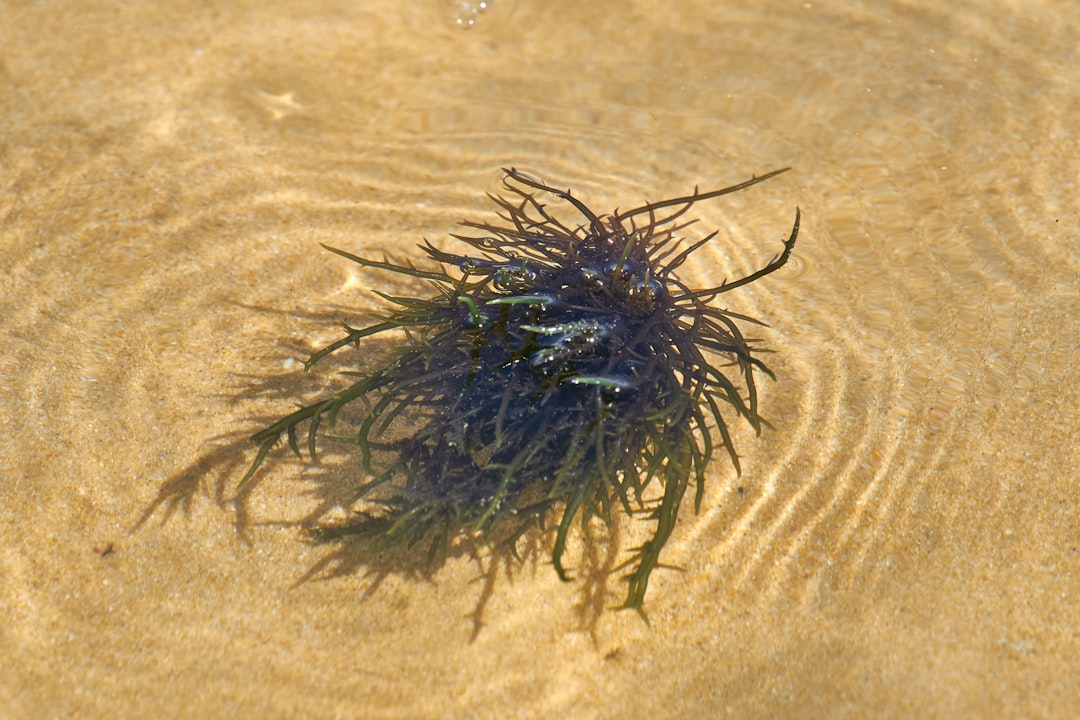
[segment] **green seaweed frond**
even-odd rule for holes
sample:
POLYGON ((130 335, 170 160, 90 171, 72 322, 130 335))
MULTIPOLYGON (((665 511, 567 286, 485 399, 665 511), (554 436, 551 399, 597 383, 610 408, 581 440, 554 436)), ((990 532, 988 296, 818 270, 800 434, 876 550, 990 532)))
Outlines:
POLYGON ((781 254, 749 276, 702 290, 689 288, 675 271, 716 232, 683 248, 675 234, 692 223, 678 220, 694 203, 743 189, 783 172, 777 171, 731 187, 647 205, 614 215, 596 215, 568 191, 554 189, 514 170, 506 170, 509 198, 493 197, 504 224, 465 223, 482 236, 455 236, 470 249, 461 255, 423 243, 419 248, 438 269, 364 258, 335 248, 326 249, 364 267, 431 282, 436 293, 429 297, 380 296, 389 304, 376 323, 357 330, 346 325, 346 335, 314 354, 305 367, 390 330, 404 333, 387 363, 372 372, 356 374, 352 386, 290 414, 251 437, 259 450, 240 487, 249 483, 283 436, 298 456, 297 431, 306 424, 308 454, 314 461, 323 423, 330 429, 347 407, 351 428, 332 437, 358 446, 366 478, 353 493, 353 520, 320 528, 320 538, 364 537, 381 549, 426 543, 428 562, 439 556, 454 539, 465 535, 511 546, 533 528, 554 527, 551 561, 560 579, 572 579, 564 559, 574 526, 598 519, 610 524, 617 511, 652 522, 652 537, 630 551, 623 566, 628 586, 622 607, 642 610, 650 578, 675 527, 686 489, 695 485, 695 510, 702 504, 706 467, 721 444, 738 473, 741 467, 728 426, 730 416, 742 418, 760 433, 756 373, 772 375, 738 325, 756 320, 710 304, 717 296, 773 273, 788 261, 799 230, 799 213, 781 254), (537 199, 535 190, 569 202, 588 222, 579 228, 560 221, 537 199))

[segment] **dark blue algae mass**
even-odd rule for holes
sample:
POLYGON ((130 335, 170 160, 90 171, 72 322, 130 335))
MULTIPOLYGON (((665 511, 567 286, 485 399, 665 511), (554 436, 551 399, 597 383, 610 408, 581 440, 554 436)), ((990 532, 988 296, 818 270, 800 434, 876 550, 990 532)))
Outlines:
POLYGON ((654 524, 652 538, 629 552, 625 607, 641 609, 651 574, 672 531, 685 491, 693 483, 700 506, 706 466, 720 443, 739 469, 725 416, 740 416, 760 432, 755 374, 773 375, 756 356, 756 341, 745 336, 739 324, 760 322, 712 304, 719 296, 771 273, 785 264, 798 238, 799 212, 781 253, 759 270, 743 278, 705 289, 692 289, 679 280, 676 270, 716 233, 685 246, 676 235, 693 222, 682 219, 694 203, 744 189, 786 171, 779 170, 724 189, 653 203, 624 212, 598 216, 569 192, 548 187, 513 169, 505 171, 506 198, 495 198, 502 224, 464 223, 479 236, 454 236, 470 248, 465 255, 444 251, 426 241, 420 247, 434 269, 362 258, 334 248, 326 248, 359 264, 427 281, 436 291, 422 298, 380 295, 390 304, 375 324, 361 329, 346 327, 347 335, 314 355, 308 365, 387 330, 403 331, 404 338, 381 368, 359 375, 352 387, 295 412, 252 437, 260 451, 242 483, 248 483, 283 435, 298 455, 297 428, 306 422, 309 454, 314 458, 320 429, 347 415, 352 431, 333 434, 358 446, 366 477, 349 506, 363 505, 350 522, 323 526, 317 534, 325 540, 356 536, 373 540, 377 549, 419 544, 431 562, 462 536, 512 548, 530 529, 553 527, 552 562, 561 579, 570 579, 562 560, 573 524, 599 517, 610 524, 616 511, 645 518, 654 524), (569 202, 584 219, 581 225, 564 224, 540 202, 544 194, 569 202))

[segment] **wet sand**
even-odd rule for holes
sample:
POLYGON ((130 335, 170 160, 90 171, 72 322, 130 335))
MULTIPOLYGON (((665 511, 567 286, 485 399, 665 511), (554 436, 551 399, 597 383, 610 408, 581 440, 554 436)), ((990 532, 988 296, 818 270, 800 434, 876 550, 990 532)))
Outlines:
MULTIPOLYGON (((848 3, 680 3, 677 10, 499 0, 461 31, 451 3, 251 3, 210 10, 199 4, 8 3, 0 11, 0 408, 5 511, 0 517, 0 715, 15 717, 1072 717, 1080 713, 1080 549, 1076 516, 1080 454, 1080 219, 1078 215, 1080 12, 1067 3, 848 3), (403 257, 424 237, 445 245, 461 219, 490 220, 501 167, 514 165, 610 210, 726 184, 790 164, 792 173, 694 210, 720 236, 682 272, 696 286, 758 266, 778 250, 798 205, 805 221, 793 265, 729 298, 732 310, 766 318, 776 380, 762 387, 762 411, 774 425, 759 438, 739 427, 740 477, 722 457, 713 462, 701 514, 686 506, 663 558, 683 571, 656 572, 647 597, 648 627, 633 613, 608 611, 624 594, 618 575, 562 584, 540 552, 515 569, 455 556, 430 577, 389 571, 305 542, 302 526, 359 480, 356 456, 334 450, 320 467, 284 457, 237 499, 236 484, 253 455, 245 436, 335 384, 336 362, 305 376, 297 362, 378 307, 370 287, 395 290, 393 279, 362 272, 318 245, 403 257)), ((642 529, 622 527, 623 550, 642 529)))

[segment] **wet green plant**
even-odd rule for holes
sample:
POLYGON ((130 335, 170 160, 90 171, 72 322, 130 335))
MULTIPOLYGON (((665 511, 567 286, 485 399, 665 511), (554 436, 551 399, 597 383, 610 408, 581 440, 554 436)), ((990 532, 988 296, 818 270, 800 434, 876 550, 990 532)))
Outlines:
POLYGON ((356 444, 366 477, 347 505, 353 518, 315 531, 323 540, 357 536, 374 540, 379 549, 419 546, 429 562, 463 536, 511 547, 533 527, 553 530, 552 561, 560 579, 571 579, 563 560, 573 525, 599 518, 610 525, 618 511, 651 522, 651 538, 631 550, 622 567, 629 585, 623 606, 641 610, 651 574, 657 567, 688 487, 695 486, 695 510, 701 507, 707 465, 721 444, 738 472, 739 462, 728 427, 728 417, 742 417, 760 434, 756 374, 774 375, 758 357, 758 341, 747 337, 739 325, 760 321, 715 305, 716 298, 776 271, 788 261, 799 231, 799 213, 780 254, 746 277, 698 290, 681 282, 677 270, 717 232, 686 245, 677 235, 694 221, 684 219, 693 204, 741 190, 785 172, 786 168, 731 186, 599 216, 572 194, 546 185, 514 169, 505 170, 506 197, 494 197, 501 224, 463 223, 475 233, 454 236, 468 248, 462 254, 439 249, 426 240, 419 247, 431 267, 360 257, 334 247, 325 248, 364 267, 424 281, 435 289, 421 298, 378 293, 388 304, 372 325, 345 328, 345 336, 312 355, 306 367, 379 334, 397 332, 396 347, 383 367, 355 375, 353 385, 287 416, 251 437, 259 452, 240 485, 247 484, 282 437, 301 456, 298 431, 305 423, 307 452, 315 459, 320 436, 356 444), (583 219, 580 225, 564 223, 540 201, 547 195, 569 203, 583 219), (350 422, 337 422, 345 410, 350 422))

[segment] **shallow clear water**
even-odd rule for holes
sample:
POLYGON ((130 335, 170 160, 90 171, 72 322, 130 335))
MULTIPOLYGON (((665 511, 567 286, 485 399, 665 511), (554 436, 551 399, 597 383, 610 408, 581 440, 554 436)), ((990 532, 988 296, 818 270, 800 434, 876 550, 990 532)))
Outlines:
MULTIPOLYGON (((0 15, 0 418, 8 441, 0 451, 8 511, 3 520, 0 703, 19 715, 202 714, 589 717, 665 715, 1074 715, 1077 706, 1077 551, 1080 253, 1077 206, 1079 12, 1068 3, 955 3, 947 11, 930 2, 593 4, 496 0, 462 31, 457 3, 261 3, 209 10, 198 4, 9 4, 0 15), (792 266, 729 297, 731 309, 766 319, 776 381, 764 385, 761 408, 774 427, 759 438, 740 428, 741 478, 718 458, 699 516, 687 506, 664 558, 684 571, 657 573, 646 599, 651 628, 631 614, 601 611, 623 596, 618 575, 563 585, 542 558, 483 582, 488 566, 455 558, 429 581, 392 574, 376 585, 363 571, 302 583, 326 552, 304 544, 297 526, 357 473, 344 452, 320 469, 286 461, 238 503, 229 502, 251 452, 236 440, 334 382, 332 366, 305 377, 295 363, 377 306, 367 288, 395 286, 322 251, 318 243, 404 258, 424 236, 442 245, 461 219, 489 220, 502 166, 516 166, 607 210, 725 185, 790 164, 791 173, 696 209, 702 230, 721 229, 682 274, 699 286, 758 267, 777 251, 799 205, 805 222, 792 266)), ((618 563, 618 549, 594 545, 597 567, 618 563)), ((623 547, 648 529, 623 526, 623 547)))

